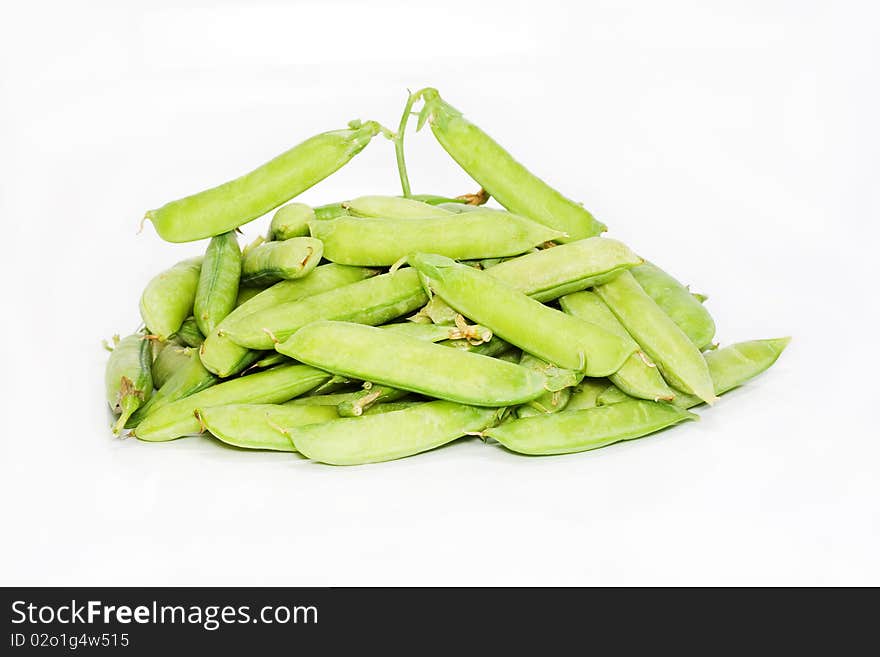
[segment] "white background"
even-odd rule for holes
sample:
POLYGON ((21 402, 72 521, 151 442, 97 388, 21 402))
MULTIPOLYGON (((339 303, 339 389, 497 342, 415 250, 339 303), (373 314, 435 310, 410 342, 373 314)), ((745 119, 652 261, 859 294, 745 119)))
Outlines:
MULTIPOLYGON (((457 2, 152 2, 4 3, 0 23, 0 215, 2 223, 2 443, 0 585, 617 584, 880 584, 880 438, 876 429, 878 186, 878 13, 871 2, 457 2), (289 455, 237 451, 197 437, 159 445, 111 438, 104 398, 101 339, 137 328, 139 291, 155 272, 204 248, 204 243, 169 245, 136 224, 146 209, 236 176, 309 136, 360 116, 396 125, 407 89, 431 84, 538 174, 591 209, 617 237, 709 296, 722 342, 792 334, 793 344, 771 371, 702 414, 702 420, 653 437, 575 456, 523 458, 471 439, 411 459, 366 467, 332 468, 289 455)), ((399 193, 391 144, 379 138, 346 168, 300 197, 315 205, 369 193, 399 193)), ((426 133, 408 137, 414 191, 459 194, 476 188, 426 133)), ((247 239, 265 230, 263 219, 245 228, 247 239)))

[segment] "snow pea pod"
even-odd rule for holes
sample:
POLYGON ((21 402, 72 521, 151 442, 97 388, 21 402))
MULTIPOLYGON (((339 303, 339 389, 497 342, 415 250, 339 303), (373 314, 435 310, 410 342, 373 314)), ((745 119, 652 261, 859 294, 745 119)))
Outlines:
POLYGON ((565 370, 523 351, 520 357, 519 364, 542 374, 547 380, 547 391, 537 398, 517 408, 516 413, 520 418, 538 414, 559 412, 565 408, 570 398, 572 387, 577 385, 583 378, 583 374, 570 370, 565 370))
POLYGON ((636 350, 615 373, 609 375, 609 379, 622 390, 635 397, 657 401, 663 400, 668 401, 675 397, 675 393, 666 383, 656 367, 647 358, 636 343, 601 298, 593 292, 583 291, 564 296, 560 300, 561 308, 567 313, 618 334, 636 350))
POLYGON ((628 332, 657 365, 666 380, 673 386, 684 392, 694 394, 711 405, 716 401, 713 384, 705 359, 687 336, 647 294, 629 272, 623 272, 618 277, 594 288, 596 292, 608 306, 628 332))
POLYGON ((277 350, 299 361, 338 374, 465 404, 498 407, 524 403, 544 393, 546 379, 534 371, 496 359, 442 346, 407 336, 364 325, 335 321, 318 321, 301 328, 284 342, 276 346, 277 350))
POLYGON ((206 338, 200 349, 202 361, 206 368, 222 377, 227 377, 241 371, 247 366, 250 352, 246 347, 242 347, 228 339, 223 332, 226 326, 253 313, 318 294, 375 275, 374 270, 331 264, 316 267, 307 277, 280 282, 260 292, 232 311, 206 338))
POLYGON ((290 436, 299 451, 313 460, 334 465, 353 465, 386 461, 406 457, 438 447, 467 434, 480 431, 495 422, 498 410, 491 408, 480 408, 444 401, 434 401, 391 412, 367 415, 357 418, 343 418, 324 423, 290 428, 290 436))
POLYGON ((490 329, 479 325, 468 325, 461 315, 457 315, 453 320, 453 326, 407 322, 382 325, 382 329, 436 343, 449 340, 466 340, 475 345, 489 342, 494 337, 490 329))
POLYGON ((161 386, 157 384, 157 392, 133 414, 127 428, 134 427, 151 413, 156 411, 166 405, 194 394, 212 386, 218 382, 218 378, 204 368, 200 360, 197 350, 189 349, 185 362, 174 371, 161 386))
POLYGON ((583 410, 600 405, 598 401, 601 394, 610 387, 613 388, 607 379, 584 379, 573 391, 566 407, 567 411, 583 410))
POLYGON ((150 332, 161 340, 166 340, 180 328, 186 318, 192 314, 202 261, 202 257, 181 261, 169 269, 160 273, 149 282, 143 292, 140 301, 140 312, 144 323, 150 332))
POLYGON ((182 324, 173 337, 178 341, 187 347, 198 348, 204 341, 204 336, 198 326, 194 317, 188 317, 182 324))
POLYGON ((389 196, 362 196, 343 203, 343 207, 353 216, 372 218, 399 219, 418 219, 436 217, 448 217, 453 213, 440 207, 414 199, 389 196))
POLYGON ((241 253, 235 232, 231 231, 214 237, 210 241, 202 264, 194 302, 194 317, 199 329, 203 335, 209 334, 218 323, 235 308, 241 272, 241 253))
POLYGON ((369 266, 390 266, 412 252, 428 251, 459 259, 477 259, 487 257, 518 255, 536 245, 559 237, 560 233, 538 223, 508 213, 490 212, 481 209, 471 213, 415 220, 407 219, 385 219, 345 217, 327 221, 315 221, 310 224, 312 236, 324 242, 324 255, 328 260, 342 264, 369 266))
POLYGON ((436 89, 427 88, 418 93, 424 101, 420 124, 427 119, 438 142, 460 166, 506 209, 568 234, 562 241, 580 239, 597 235, 606 230, 605 225, 598 221, 581 205, 565 197, 529 171, 481 129, 463 117, 461 113, 443 100, 436 89))
POLYGON ((295 452, 296 448, 288 435, 287 428, 330 421, 338 418, 334 406, 297 406, 273 404, 228 404, 224 405, 200 407, 194 411, 199 422, 215 437, 227 444, 248 449, 257 449, 288 452, 295 452))
POLYGON ((642 400, 634 400, 612 405, 525 418, 505 423, 485 431, 484 435, 496 440, 511 451, 532 455, 547 455, 571 453, 595 449, 617 442, 641 437, 689 419, 698 419, 697 415, 667 403, 642 400))
POLYGON ((351 122, 349 129, 326 132, 310 138, 245 175, 221 185, 169 203, 156 210, 147 211, 145 219, 151 220, 162 239, 172 242, 188 242, 228 232, 264 214, 301 193, 339 169, 361 151, 380 130, 378 123, 370 121, 365 123, 351 122))
POLYGON ((153 390, 151 371, 151 344, 140 332, 121 339, 114 335, 114 344, 105 369, 105 383, 106 397, 111 410, 119 416, 113 427, 114 434, 118 434, 135 411, 150 398, 153 390))
POLYGON ((257 287, 241 287, 240 285, 236 299, 235 306, 236 309, 251 299, 265 290, 267 288, 257 287))
POLYGON ((154 386, 158 389, 162 388, 167 381, 171 378, 176 371, 188 363, 193 352, 193 349, 189 347, 182 347, 175 344, 170 344, 161 351, 153 362, 152 367, 152 378, 154 386))
POLYGON ((243 377, 228 380, 166 405, 149 414, 133 431, 134 435, 144 441, 168 441, 187 435, 201 433, 200 423, 194 414, 194 409, 236 403, 277 403, 286 401, 319 385, 329 378, 329 374, 304 365, 285 365, 243 377))
POLYGON ((336 411, 339 417, 359 417, 372 407, 379 403, 396 401, 403 398, 410 393, 407 391, 380 385, 371 384, 362 391, 352 394, 351 398, 340 402, 336 407, 336 411))
POLYGON ((716 329, 714 321, 700 300, 676 279, 652 263, 646 262, 630 270, 632 275, 645 291, 655 302, 682 330, 701 351, 712 344, 716 329))
POLYGON ((290 203, 283 206, 276 211, 271 221, 268 237, 269 240, 286 240, 297 237, 309 236, 308 222, 316 218, 315 212, 310 206, 300 203, 290 203))
POLYGON ((425 287, 440 296, 453 308, 465 316, 489 328, 504 340, 536 356, 565 369, 580 371, 589 376, 604 376, 614 373, 636 349, 614 333, 546 306, 484 272, 459 264, 448 258, 432 254, 415 254, 408 260, 422 275, 425 287))
POLYGON ((399 270, 340 287, 309 297, 268 308, 224 324, 223 332, 228 339, 241 346, 253 349, 272 349, 277 341, 283 341, 300 328, 316 320, 333 319, 375 325, 382 324, 414 310, 427 302, 427 297, 420 284, 418 274, 414 269, 404 268, 399 270))
POLYGON ((242 257, 241 285, 264 285, 284 280, 303 278, 313 271, 323 255, 323 246, 320 240, 309 237, 296 237, 287 240, 266 242, 245 250, 242 257))

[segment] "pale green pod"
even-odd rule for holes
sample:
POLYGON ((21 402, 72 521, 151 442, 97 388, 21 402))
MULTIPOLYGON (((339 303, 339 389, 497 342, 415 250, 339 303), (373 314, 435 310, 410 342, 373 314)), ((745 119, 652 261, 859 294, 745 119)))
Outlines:
POLYGON ((188 353, 185 360, 161 385, 156 382, 157 390, 144 405, 142 405, 132 416, 126 428, 133 428, 151 413, 169 404, 194 394, 212 386, 218 382, 218 378, 207 370, 201 363, 197 350, 187 349, 188 353))
POLYGON ((463 315, 489 328, 502 339, 536 356, 565 369, 581 371, 588 376, 605 376, 615 372, 634 351, 634 347, 619 336, 609 331, 546 306, 484 272, 457 263, 448 258, 431 254, 414 254, 408 261, 421 273, 425 287, 440 296, 452 307, 463 315))
POLYGON ((423 324, 410 322, 405 322, 383 325, 379 328, 431 342, 439 342, 449 340, 466 340, 475 346, 481 344, 488 343, 493 337, 491 330, 483 326, 477 325, 468 325, 460 314, 453 319, 454 325, 423 324))
POLYGON ((652 263, 646 262, 630 270, 632 275, 645 291, 657 304, 682 330, 701 351, 711 345, 715 335, 716 327, 713 319, 702 303, 705 297, 701 299, 692 293, 676 279, 652 263))
POLYGON ((446 217, 453 213, 440 207, 414 199, 389 196, 378 196, 374 195, 359 197, 343 203, 343 207, 353 216, 373 218, 398 219, 414 219, 446 217))
POLYGON ((260 292, 239 306, 218 325, 212 333, 208 335, 200 349, 201 359, 206 368, 222 377, 227 377, 239 372, 252 362, 249 350, 228 339, 224 334, 224 327, 253 313, 311 296, 367 278, 376 274, 375 270, 331 264, 316 267, 307 277, 280 282, 260 292))
POLYGON ((202 258, 198 257, 182 261, 154 277, 145 288, 140 299, 140 312, 145 325, 150 332, 161 340, 166 340, 175 333, 192 313, 198 284, 202 258))
POLYGON ((161 389, 177 370, 189 363, 194 348, 180 346, 171 342, 157 356, 152 365, 152 375, 153 383, 156 389, 161 389))
POLYGON ((228 380, 157 409, 142 421, 133 432, 139 439, 147 441, 166 441, 201 432, 201 427, 193 412, 198 408, 237 403, 278 403, 286 401, 318 386, 329 378, 329 374, 304 365, 286 365, 246 376, 228 380))
POLYGON ((413 252, 431 252, 462 260, 517 255, 536 245, 558 237, 560 233, 540 224, 512 214, 480 210, 470 213, 415 221, 407 219, 342 218, 326 221, 315 221, 310 224, 312 236, 324 242, 324 255, 328 260, 342 264, 369 266, 391 266, 413 252))
POLYGON ((251 299, 268 288, 254 287, 241 287, 240 285, 235 304, 235 309, 236 309, 243 305, 251 299))
POLYGON ((291 280, 305 277, 315 269, 323 254, 323 245, 320 240, 309 237, 297 237, 286 240, 266 242, 245 250, 242 258, 241 285, 265 285, 284 280, 291 280))
POLYGON ((595 291, 609 307, 627 331, 660 369, 663 376, 670 384, 681 391, 694 394, 712 405, 716 400, 712 380, 704 357, 688 337, 648 295, 629 272, 624 272, 612 280, 596 287, 595 291))
POLYGON ((562 411, 566 406, 570 398, 572 387, 577 385, 583 378, 583 374, 575 371, 562 369, 554 365, 523 351, 520 357, 519 364, 538 372, 547 379, 547 391, 537 398, 516 409, 517 416, 526 417, 534 414, 551 413, 562 411))
POLYGON ((334 406, 297 406, 273 404, 229 404, 225 405, 196 408, 195 414, 203 426, 215 437, 227 444, 242 448, 290 452, 297 451, 285 427, 296 427, 309 424, 322 423, 338 418, 334 406))
POLYGON ((438 447, 470 433, 480 432, 496 421, 497 409, 468 406, 445 401, 434 401, 391 412, 367 415, 357 418, 343 418, 325 423, 291 428, 289 433, 297 449, 312 460, 335 465, 352 465, 386 461, 406 457, 438 447))
POLYGON ((484 432, 485 436, 496 440, 511 451, 532 455, 547 455, 573 453, 600 448, 617 442, 641 437, 689 419, 698 419, 697 415, 667 403, 642 400, 633 400, 608 406, 601 406, 584 410, 561 412, 520 419, 491 428, 484 432))
POLYGON ((336 408, 336 411, 339 417, 358 417, 362 415, 373 406, 379 403, 396 401, 407 396, 410 392, 386 386, 372 384, 361 391, 353 394, 351 398, 340 402, 336 408))
POLYGON ((396 271, 346 285, 303 299, 282 304, 226 322, 222 328, 224 336, 243 347, 254 349, 272 349, 276 343, 283 341, 300 328, 316 320, 329 319, 376 325, 385 323, 420 307, 428 300, 419 280, 418 273, 409 267, 396 271))
POLYGON ((675 397, 675 393, 666 383, 656 367, 647 357, 608 307, 597 294, 589 291, 583 291, 564 296, 560 300, 561 308, 567 313, 616 333, 633 346, 635 351, 614 374, 609 375, 609 379, 617 386, 631 396, 656 401, 669 401, 675 397))
POLYGON ((131 415, 150 398, 153 388, 151 369, 151 345, 140 332, 121 339, 114 335, 114 344, 105 369, 105 388, 107 401, 112 411, 120 416, 113 426, 113 431, 116 435, 122 430, 131 415))
POLYGON ((211 238, 201 268, 194 304, 194 317, 198 327, 203 335, 210 333, 219 322, 232 311, 236 303, 241 272, 241 252, 234 230, 211 238))
POLYGON ((366 123, 352 122, 349 129, 322 133, 305 141, 241 177, 205 191, 168 203, 160 208, 147 212, 145 218, 151 220, 162 239, 173 242, 187 242, 225 233, 261 216, 301 193, 339 169, 361 151, 381 129, 377 123, 371 121, 366 123))
POLYGON ((336 393, 316 395, 306 395, 290 400, 284 404, 297 406, 300 405, 313 406, 311 405, 332 406, 335 410, 339 404, 351 401, 357 398, 364 391, 360 389, 355 391, 349 392, 336 393))
POLYGON ((188 317, 182 324, 173 336, 174 340, 188 347, 197 348, 203 343, 205 338, 194 317, 188 317))
POLYGON ((567 405, 572 395, 572 388, 563 388, 563 389, 551 392, 547 392, 527 404, 516 407, 515 412, 516 416, 520 418, 559 412, 567 409, 567 405))
POLYGON ((601 394, 609 388, 614 388, 607 379, 584 379, 580 384, 573 389, 571 396, 566 406, 567 411, 583 410, 600 405, 598 400, 601 394))
POLYGON ((273 216, 270 226, 268 240, 286 240, 310 235, 308 223, 316 218, 315 212, 310 206, 300 203, 288 203, 277 210, 273 216))
POLYGON ((364 325, 334 321, 320 321, 307 324, 284 342, 275 346, 277 350, 297 360, 334 373, 383 385, 465 404, 496 407, 520 404, 535 398, 544 392, 546 379, 534 371, 496 359, 442 346, 407 336, 364 325))

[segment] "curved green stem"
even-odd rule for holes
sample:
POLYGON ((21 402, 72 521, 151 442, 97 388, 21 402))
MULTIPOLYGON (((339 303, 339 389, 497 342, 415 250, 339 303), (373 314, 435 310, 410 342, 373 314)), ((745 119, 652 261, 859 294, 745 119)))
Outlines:
POLYGON ((404 139, 406 127, 411 113, 414 102, 419 98, 420 92, 414 93, 410 92, 402 114, 395 140, 395 147, 397 163, 399 173, 403 196, 407 198, 411 197, 411 189, 406 166, 404 148, 404 139))

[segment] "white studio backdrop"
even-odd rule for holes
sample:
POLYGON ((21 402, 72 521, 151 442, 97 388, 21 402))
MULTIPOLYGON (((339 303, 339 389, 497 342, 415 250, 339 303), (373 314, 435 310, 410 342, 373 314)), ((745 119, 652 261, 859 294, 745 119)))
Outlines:
MULTIPOLYGON (((0 24, 0 217, 6 246, 2 260, 2 526, 0 585, 658 584, 880 584, 879 444, 874 423, 876 368, 878 204, 878 9, 870 2, 379 2, 182 2, 2 3, 0 24), (137 328, 139 291, 156 271, 204 249, 204 244, 163 244, 149 225, 135 234, 144 210, 234 177, 315 133, 369 117, 395 128, 408 89, 431 85, 544 179, 587 206, 617 237, 708 296, 722 343, 791 334, 794 341, 774 368, 689 424, 646 439, 574 456, 526 459, 471 439, 410 459, 373 466, 332 469, 288 455, 240 452, 198 437, 155 446, 111 437, 104 399, 101 339, 137 328)), ((368 193, 399 193, 392 144, 379 138, 349 165, 300 197, 315 205, 368 193)), ((425 132, 407 136, 410 174, 416 192, 459 194, 477 189, 425 132)), ((243 228, 248 240, 266 230, 264 219, 243 228)))

